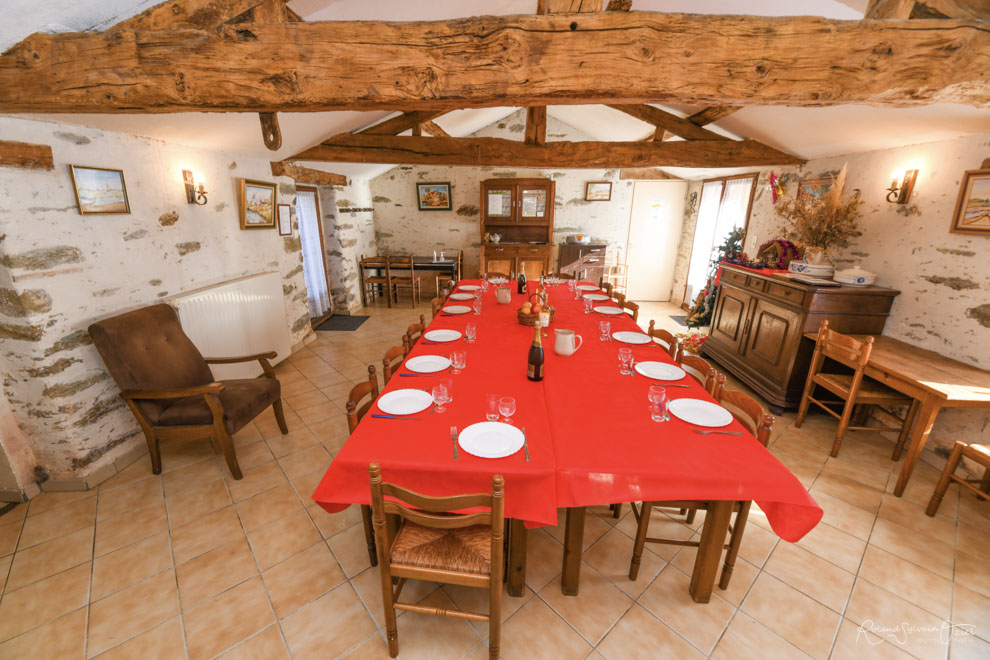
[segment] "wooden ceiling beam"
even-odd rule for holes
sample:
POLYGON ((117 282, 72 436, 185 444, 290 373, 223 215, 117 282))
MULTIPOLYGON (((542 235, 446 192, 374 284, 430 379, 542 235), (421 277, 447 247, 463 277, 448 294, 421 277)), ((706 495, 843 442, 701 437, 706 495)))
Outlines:
POLYGON ((0 144, 0 167, 7 167, 25 169, 54 170, 53 152, 50 146, 3 140, 0 144))
POLYGON ((259 113, 259 116, 263 139, 265 145, 269 150, 276 151, 281 148, 282 142, 282 137, 276 113, 259 113))
POLYGON ((657 127, 660 138, 662 140, 662 131, 669 132, 686 140, 728 140, 729 138, 713 133, 690 121, 649 105, 641 104, 623 105, 609 104, 608 107, 620 111, 657 127))
POLYGON ((609 168, 672 166, 689 167, 740 167, 797 164, 804 163, 802 159, 773 149, 758 142, 723 140, 648 142, 579 142, 553 141, 541 146, 500 138, 441 138, 348 134, 339 136, 293 156, 291 160, 309 161, 480 166, 504 166, 546 168, 609 168))
POLYGON ((348 185, 348 181, 345 175, 323 171, 303 166, 287 161, 274 161, 270 163, 272 174, 276 176, 287 176, 294 179, 298 183, 317 185, 344 186, 348 185))
POLYGON ((837 21, 811 17, 750 17, 602 11, 596 14, 535 16, 484 16, 451 21, 395 22, 358 21, 223 25, 211 30, 117 31, 106 33, 35 34, 0 56, 0 112, 72 113, 244 111, 262 112, 391 109, 427 112, 500 105, 685 103, 703 105, 768 105, 819 106, 858 103, 904 107, 945 101, 990 107, 990 33, 985 22, 952 20, 878 21, 837 21))
POLYGON ((111 27, 108 31, 129 29, 134 30, 159 30, 192 29, 208 30, 214 27, 228 22, 271 0, 172 0, 152 7, 111 27))
POLYGON ((547 112, 546 106, 532 106, 527 109, 527 116, 524 143, 541 146, 546 144, 546 134, 547 112))
POLYGON ((865 18, 872 19, 938 19, 942 18, 957 19, 985 20, 990 19, 990 4, 985 0, 872 0, 865 13, 865 18))
POLYGON ((421 130, 426 133, 435 137, 453 137, 433 121, 427 121, 420 124, 421 130))
POLYGON ((686 117, 686 120, 699 126, 704 126, 708 124, 716 122, 723 118, 740 110, 743 106, 736 106, 721 105, 704 108, 704 109, 686 117))
POLYGON ((396 135, 405 131, 410 130, 426 122, 430 122, 447 111, 415 111, 413 112, 404 112, 403 114, 366 128, 357 132, 368 135, 396 135))

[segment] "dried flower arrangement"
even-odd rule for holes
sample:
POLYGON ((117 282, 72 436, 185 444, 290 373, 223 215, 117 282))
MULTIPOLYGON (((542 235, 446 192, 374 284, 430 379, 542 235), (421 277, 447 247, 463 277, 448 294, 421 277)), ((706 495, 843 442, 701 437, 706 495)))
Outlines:
POLYGON ((820 197, 802 195, 792 199, 784 199, 774 207, 775 213, 788 222, 780 229, 781 235, 801 245, 818 248, 824 253, 835 247, 845 247, 850 239, 863 233, 857 229, 857 221, 862 215, 859 209, 863 201, 855 194, 843 202, 841 197, 846 177, 846 166, 843 167, 830 190, 820 197))

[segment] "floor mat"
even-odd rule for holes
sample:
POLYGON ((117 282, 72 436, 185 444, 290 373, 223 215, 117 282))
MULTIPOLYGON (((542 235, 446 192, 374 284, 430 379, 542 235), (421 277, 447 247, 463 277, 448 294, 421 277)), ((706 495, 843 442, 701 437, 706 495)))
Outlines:
POLYGON ((673 315, 669 317, 677 323, 682 326, 687 326, 687 315, 673 315))
POLYGON ((334 315, 315 328, 318 331, 355 331, 369 318, 368 316, 352 315, 334 315))

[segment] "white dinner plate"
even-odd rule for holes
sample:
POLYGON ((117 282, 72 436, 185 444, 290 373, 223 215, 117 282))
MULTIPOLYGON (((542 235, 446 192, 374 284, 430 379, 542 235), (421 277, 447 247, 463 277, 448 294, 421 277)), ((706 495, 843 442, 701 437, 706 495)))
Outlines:
POLYGON ((445 329, 439 329, 426 332, 422 337, 428 341, 439 342, 451 342, 460 339, 462 336, 461 332, 455 330, 445 329))
POLYGON ((682 379, 687 373, 683 370, 675 365, 663 362, 651 361, 635 362, 634 368, 638 373, 652 379, 666 381, 674 381, 682 379))
POLYGON ((457 288, 467 291, 473 291, 477 290, 482 287, 478 285, 468 284, 462 284, 457 288))
POLYGON ((451 364, 450 360, 444 356, 430 355, 421 355, 407 359, 405 366, 411 371, 418 373, 436 373, 450 368, 451 364))
POLYGON ((612 306, 596 306, 592 308, 596 312, 608 315, 619 315, 624 313, 622 309, 618 307, 612 306))
POLYGON ((597 294, 594 293, 590 294, 584 294, 582 297, 589 300, 596 301, 606 301, 610 299, 607 295, 601 294, 597 294))
POLYGON ((730 412, 724 408, 714 403, 696 399, 684 398, 670 401, 667 407, 670 413, 686 422, 700 426, 713 427, 722 427, 731 423, 733 418, 730 412))
POLYGON ((640 332, 626 331, 617 331, 612 334, 614 339, 623 343, 640 345, 644 344, 648 344, 653 340, 650 336, 640 332))
POLYGON ((443 307, 442 310, 443 312, 451 314, 464 314, 472 311, 471 307, 460 305, 450 305, 452 306, 443 307))
POLYGON ((575 286, 578 290, 587 291, 595 291, 599 290, 599 287, 591 284, 579 284, 575 286))
POLYGON ((483 458, 500 458, 509 456, 519 451, 524 445, 525 437, 519 429, 511 425, 499 422, 480 422, 467 427, 461 431, 458 437, 458 444, 469 454, 483 458))
POLYGON ((470 300, 474 298, 474 294, 464 293, 453 293, 448 297, 452 300, 470 300))
POLYGON ((433 402, 432 395, 424 390, 414 389, 397 389, 382 395, 377 402, 378 408, 384 413, 394 415, 405 415, 418 413, 430 407, 433 402))

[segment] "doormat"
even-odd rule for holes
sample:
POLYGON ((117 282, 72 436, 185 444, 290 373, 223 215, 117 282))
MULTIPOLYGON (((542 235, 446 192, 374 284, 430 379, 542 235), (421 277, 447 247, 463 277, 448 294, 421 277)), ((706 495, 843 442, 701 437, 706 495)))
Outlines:
POLYGON ((673 315, 669 317, 677 323, 682 326, 688 327, 686 323, 688 316, 686 315, 673 315))
POLYGON ((314 329, 320 331, 355 331, 369 318, 368 316, 352 315, 334 315, 314 329))

